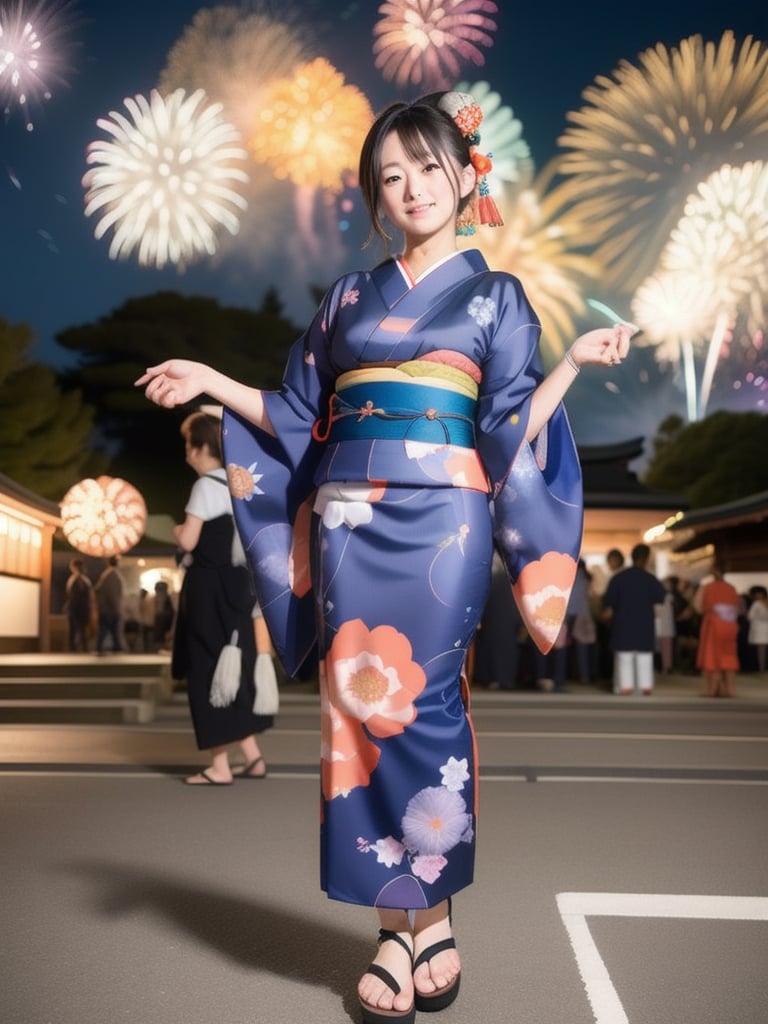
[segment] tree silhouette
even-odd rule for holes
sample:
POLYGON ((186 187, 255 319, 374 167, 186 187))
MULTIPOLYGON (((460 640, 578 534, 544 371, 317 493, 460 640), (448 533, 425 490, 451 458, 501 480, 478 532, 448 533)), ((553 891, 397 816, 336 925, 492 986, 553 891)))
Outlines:
POLYGON ((63 387, 52 368, 32 360, 29 353, 35 337, 27 324, 12 325, 0 317, 0 471, 29 490, 49 500, 60 501, 68 489, 81 478, 103 473, 107 465, 106 453, 91 447, 95 410, 84 403, 81 391, 74 387, 63 387))
POLYGON ((702 420, 687 424, 677 415, 667 417, 660 424, 653 443, 653 453, 643 480, 648 486, 662 491, 685 494, 692 509, 712 506, 736 500, 768 489, 768 460, 765 456, 768 446, 768 417, 761 413, 718 411, 702 420))
POLYGON ((205 401, 172 412, 155 407, 133 384, 146 367, 176 356, 204 362, 239 380, 268 388, 279 386, 289 347, 301 331, 285 317, 275 291, 268 291, 259 311, 224 307, 212 298, 183 296, 174 292, 161 292, 130 300, 95 323, 69 328, 57 334, 57 342, 80 356, 79 366, 66 372, 67 381, 80 387, 87 401, 96 408, 96 423, 111 455, 111 472, 133 483, 142 493, 152 514, 166 513, 180 520, 194 475, 185 465, 179 426, 186 415, 205 401))

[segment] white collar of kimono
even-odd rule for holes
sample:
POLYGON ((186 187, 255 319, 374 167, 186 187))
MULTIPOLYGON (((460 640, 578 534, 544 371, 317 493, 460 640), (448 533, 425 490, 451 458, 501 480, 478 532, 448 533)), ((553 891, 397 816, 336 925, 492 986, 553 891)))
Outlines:
POLYGON ((396 262, 401 274, 409 286, 412 287, 449 260, 460 254, 458 250, 441 258, 431 265, 416 278, 414 279, 409 272, 402 256, 398 256, 396 262))

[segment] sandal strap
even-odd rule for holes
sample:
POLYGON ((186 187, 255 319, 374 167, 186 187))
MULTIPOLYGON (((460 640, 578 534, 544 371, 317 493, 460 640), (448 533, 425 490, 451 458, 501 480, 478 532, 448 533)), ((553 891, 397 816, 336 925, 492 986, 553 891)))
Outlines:
POLYGON ((376 976, 386 984, 393 992, 396 996, 400 993, 401 989, 400 985, 389 971, 377 964, 372 962, 368 967, 366 972, 376 976))
POLYGON ((379 932, 378 944, 380 945, 387 941, 394 941, 400 945, 405 951, 412 962, 413 960, 413 953, 411 948, 398 932, 381 928, 379 932))
POLYGON ((455 938, 451 937, 434 943, 422 951, 416 959, 413 965, 414 970, 423 964, 427 963, 435 956, 439 953, 449 949, 456 949, 456 943, 455 938))
MULTIPOLYGON (((367 967, 367 972, 377 977, 385 983, 393 992, 396 996, 400 993, 401 987, 391 973, 379 964, 373 962, 367 967)), ((380 945, 388 941, 393 941, 400 945, 406 952, 412 965, 413 961, 413 954, 411 949, 407 942, 397 932, 381 928, 379 932, 378 944, 380 945)))

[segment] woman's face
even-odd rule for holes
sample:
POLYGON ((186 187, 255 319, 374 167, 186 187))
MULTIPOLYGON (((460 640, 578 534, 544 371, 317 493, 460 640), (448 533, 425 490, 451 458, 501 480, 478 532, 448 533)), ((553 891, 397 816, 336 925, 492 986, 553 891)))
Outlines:
POLYGON ((453 161, 447 171, 442 168, 433 155, 427 151, 417 160, 407 154, 397 133, 393 130, 384 141, 381 153, 380 203, 382 216, 394 227, 401 230, 412 243, 422 241, 444 234, 455 245, 455 224, 459 200, 471 192, 475 184, 475 172, 471 165, 463 169, 453 161))

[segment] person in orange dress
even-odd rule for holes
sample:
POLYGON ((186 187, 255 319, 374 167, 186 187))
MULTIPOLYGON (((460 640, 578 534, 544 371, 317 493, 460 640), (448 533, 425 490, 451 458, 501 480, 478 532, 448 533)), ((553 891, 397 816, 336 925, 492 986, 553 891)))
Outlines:
POLYGON ((706 697, 734 697, 734 674, 740 668, 737 650, 738 620, 740 600, 737 590, 724 580, 724 568, 716 564, 712 569, 713 579, 700 588, 697 594, 697 609, 702 616, 697 654, 697 666, 706 676, 706 697))

